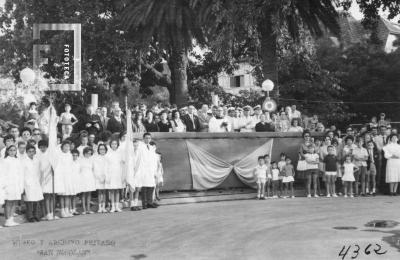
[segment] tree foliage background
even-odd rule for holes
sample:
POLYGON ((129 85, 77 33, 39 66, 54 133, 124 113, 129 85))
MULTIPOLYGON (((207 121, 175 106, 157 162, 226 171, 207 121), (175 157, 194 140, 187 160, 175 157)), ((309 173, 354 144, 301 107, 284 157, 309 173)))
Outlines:
MULTIPOLYGON (((322 24, 332 23, 332 5, 348 8, 355 1, 347 0, 323 0, 327 7, 320 7, 321 1, 307 0, 264 1, 224 0, 204 1, 205 5, 194 0, 175 0, 162 2, 164 10, 173 10, 173 4, 182 4, 183 11, 196 6, 201 7, 196 14, 192 29, 201 29, 202 41, 192 42, 186 53, 180 52, 180 56, 185 62, 185 55, 196 56, 192 51, 193 45, 200 45, 206 51, 195 61, 188 59, 187 68, 181 67, 174 73, 187 73, 189 102, 196 104, 210 103, 210 92, 218 93, 225 105, 257 105, 264 99, 259 93, 247 91, 235 96, 224 93, 217 83, 217 74, 223 71, 232 72, 240 62, 245 61, 254 66, 253 73, 259 84, 265 79, 265 71, 272 68, 279 90, 278 102, 282 106, 295 104, 307 114, 319 114, 326 122, 344 124, 364 121, 384 110, 393 121, 399 121, 399 103, 374 104, 374 102, 398 102, 400 95, 399 50, 386 55, 374 41, 366 41, 348 48, 334 47, 328 37, 316 38, 326 28, 315 22, 327 15, 322 24), (274 37, 265 39, 267 31, 273 33, 274 37), (263 28, 268 23, 269 28, 263 28)), ((126 30, 120 17, 124 13, 129 18, 128 0, 99 0, 93 1, 73 0, 65 1, 43 0, 7 0, 0 12, 0 74, 19 80, 19 70, 32 65, 32 24, 37 23, 82 23, 82 93, 58 95, 58 103, 67 102, 81 106, 88 102, 89 93, 99 93, 101 103, 115 99, 122 100, 127 93, 133 102, 153 94, 151 87, 157 85, 167 87, 174 92, 176 78, 165 66, 165 62, 173 67, 174 63, 166 43, 177 39, 171 38, 161 41, 149 36, 146 45, 133 30, 126 30)), ((374 0, 356 2, 365 16, 363 24, 373 32, 379 9, 387 10, 390 19, 399 14, 400 1, 374 0)), ((190 45, 190 34, 187 35, 185 45, 190 45)), ((159 0, 147 0, 143 5, 153 3, 159 0)), ((157 35, 165 33, 160 26, 157 35)), ((327 26, 334 32, 335 25, 327 26)), ((179 74, 181 80, 185 80, 185 75, 179 74)))

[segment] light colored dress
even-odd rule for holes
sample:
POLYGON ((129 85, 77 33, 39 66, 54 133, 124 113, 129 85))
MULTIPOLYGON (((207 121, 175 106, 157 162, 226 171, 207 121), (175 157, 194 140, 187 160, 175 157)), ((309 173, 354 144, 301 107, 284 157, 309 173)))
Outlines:
POLYGON ((106 183, 105 185, 106 189, 123 189, 124 187, 123 182, 124 184, 123 175, 123 158, 121 152, 121 150, 117 150, 115 151, 111 149, 109 149, 106 155, 107 161, 107 165, 109 178, 107 178, 106 183))
POLYGON ((92 158, 89 158, 84 157, 79 160, 80 165, 80 176, 79 180, 80 186, 80 192, 88 192, 95 191, 96 189, 96 185, 94 173, 94 162, 92 158))
POLYGON ((73 160, 72 163, 71 172, 71 176, 74 181, 73 182, 74 191, 75 195, 82 192, 81 189, 80 180, 81 182, 80 175, 80 170, 81 164, 80 166, 80 161, 78 158, 77 160, 73 160))
POLYGON ((67 196, 76 195, 75 191, 76 187, 74 183, 72 171, 72 165, 73 159, 71 153, 65 153, 61 151, 57 151, 53 162, 54 176, 54 192, 60 195, 67 196))
POLYGON ((27 158, 26 157, 23 161, 24 171, 24 187, 25 193, 24 200, 30 202, 35 202, 43 200, 43 194, 42 189, 40 183, 40 163, 38 158, 34 157, 33 159, 27 158))
POLYGON ((107 158, 104 154, 104 156, 100 155, 96 155, 94 158, 94 168, 95 184, 96 190, 102 190, 106 189, 105 183, 107 178, 109 180, 110 175, 108 169, 108 163, 107 158))
POLYGON ((4 197, 5 200, 21 200, 21 196, 24 190, 24 174, 23 172, 24 168, 19 159, 12 157, 8 157, 4 159, 2 164, 4 171, 5 188, 4 197))
POLYGON ((344 173, 342 179, 342 181, 346 181, 353 182, 355 181, 354 172, 355 164, 351 163, 344 163, 343 165, 344 169, 344 173))
POLYGON ((400 146, 399 144, 389 143, 389 144, 383 147, 384 155, 387 160, 386 169, 386 183, 393 183, 400 182, 400 159, 390 158, 394 155, 400 157, 400 146))

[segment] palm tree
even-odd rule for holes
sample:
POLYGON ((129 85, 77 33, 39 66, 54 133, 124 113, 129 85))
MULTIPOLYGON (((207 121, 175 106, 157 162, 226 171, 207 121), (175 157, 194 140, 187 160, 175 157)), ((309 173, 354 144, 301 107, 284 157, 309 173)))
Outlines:
POLYGON ((172 85, 170 89, 171 97, 171 102, 181 105, 187 103, 188 86, 187 82, 188 50, 192 47, 194 39, 199 43, 205 43, 205 41, 200 23, 198 8, 204 4, 197 0, 133 0, 126 8, 122 15, 122 24, 133 34, 135 39, 139 40, 143 46, 147 46, 152 41, 157 42, 167 53, 169 58, 168 63, 171 70, 171 75, 172 85))
POLYGON ((338 14, 332 0, 258 0, 253 8, 256 10, 260 10, 256 25, 260 36, 262 67, 264 79, 270 79, 275 82, 278 80, 278 75, 277 40, 279 33, 279 28, 286 27, 292 39, 298 41, 303 26, 314 36, 322 36, 327 29, 335 35, 340 35, 340 29, 338 21, 338 14))

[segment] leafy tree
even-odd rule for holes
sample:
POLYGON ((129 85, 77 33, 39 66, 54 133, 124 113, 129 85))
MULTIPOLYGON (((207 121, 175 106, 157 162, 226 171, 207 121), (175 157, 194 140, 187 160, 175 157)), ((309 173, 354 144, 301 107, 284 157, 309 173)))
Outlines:
POLYGON ((187 102, 188 87, 187 82, 188 53, 192 46, 195 39, 199 45, 205 42, 202 26, 198 18, 202 13, 198 10, 204 7, 207 1, 185 0, 172 0, 168 1, 150 0, 136 0, 129 3, 126 7, 122 17, 123 24, 130 32, 140 42, 142 46, 147 46, 150 42, 154 41, 158 43, 160 47, 166 51, 168 55, 168 62, 171 72, 172 85, 170 89, 172 94, 171 101, 179 104, 183 104, 187 102))

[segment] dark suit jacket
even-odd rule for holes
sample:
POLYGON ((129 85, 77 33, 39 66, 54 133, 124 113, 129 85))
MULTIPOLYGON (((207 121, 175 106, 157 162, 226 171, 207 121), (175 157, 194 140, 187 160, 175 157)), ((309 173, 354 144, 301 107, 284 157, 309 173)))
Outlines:
POLYGON ((188 115, 184 115, 182 118, 183 123, 186 125, 186 131, 189 132, 199 132, 200 130, 200 123, 199 118, 195 115, 193 115, 193 122, 191 119, 189 115, 187 114, 188 115))
POLYGON ((263 124, 260 122, 255 125, 255 131, 258 132, 274 132, 274 128, 272 124, 264 122, 266 123, 263 124))
POLYGON ((79 125, 79 127, 77 127, 78 132, 84 130, 88 131, 89 133, 93 133, 97 134, 103 130, 100 121, 100 117, 97 115, 96 114, 90 115, 86 113, 82 115, 78 123, 79 125), (98 125, 99 123, 100 129, 98 129, 95 127, 93 126, 97 123, 98 125), (90 124, 89 128, 88 126, 87 128, 86 124, 90 124))
POLYGON ((100 119, 101 125, 103 129, 107 129, 109 119, 111 118, 107 117, 102 117, 101 115, 100 119))
POLYGON ((111 117, 108 122, 107 130, 111 132, 112 133, 120 133, 125 131, 126 129, 126 122, 122 117, 120 122, 115 119, 115 117, 111 117))

